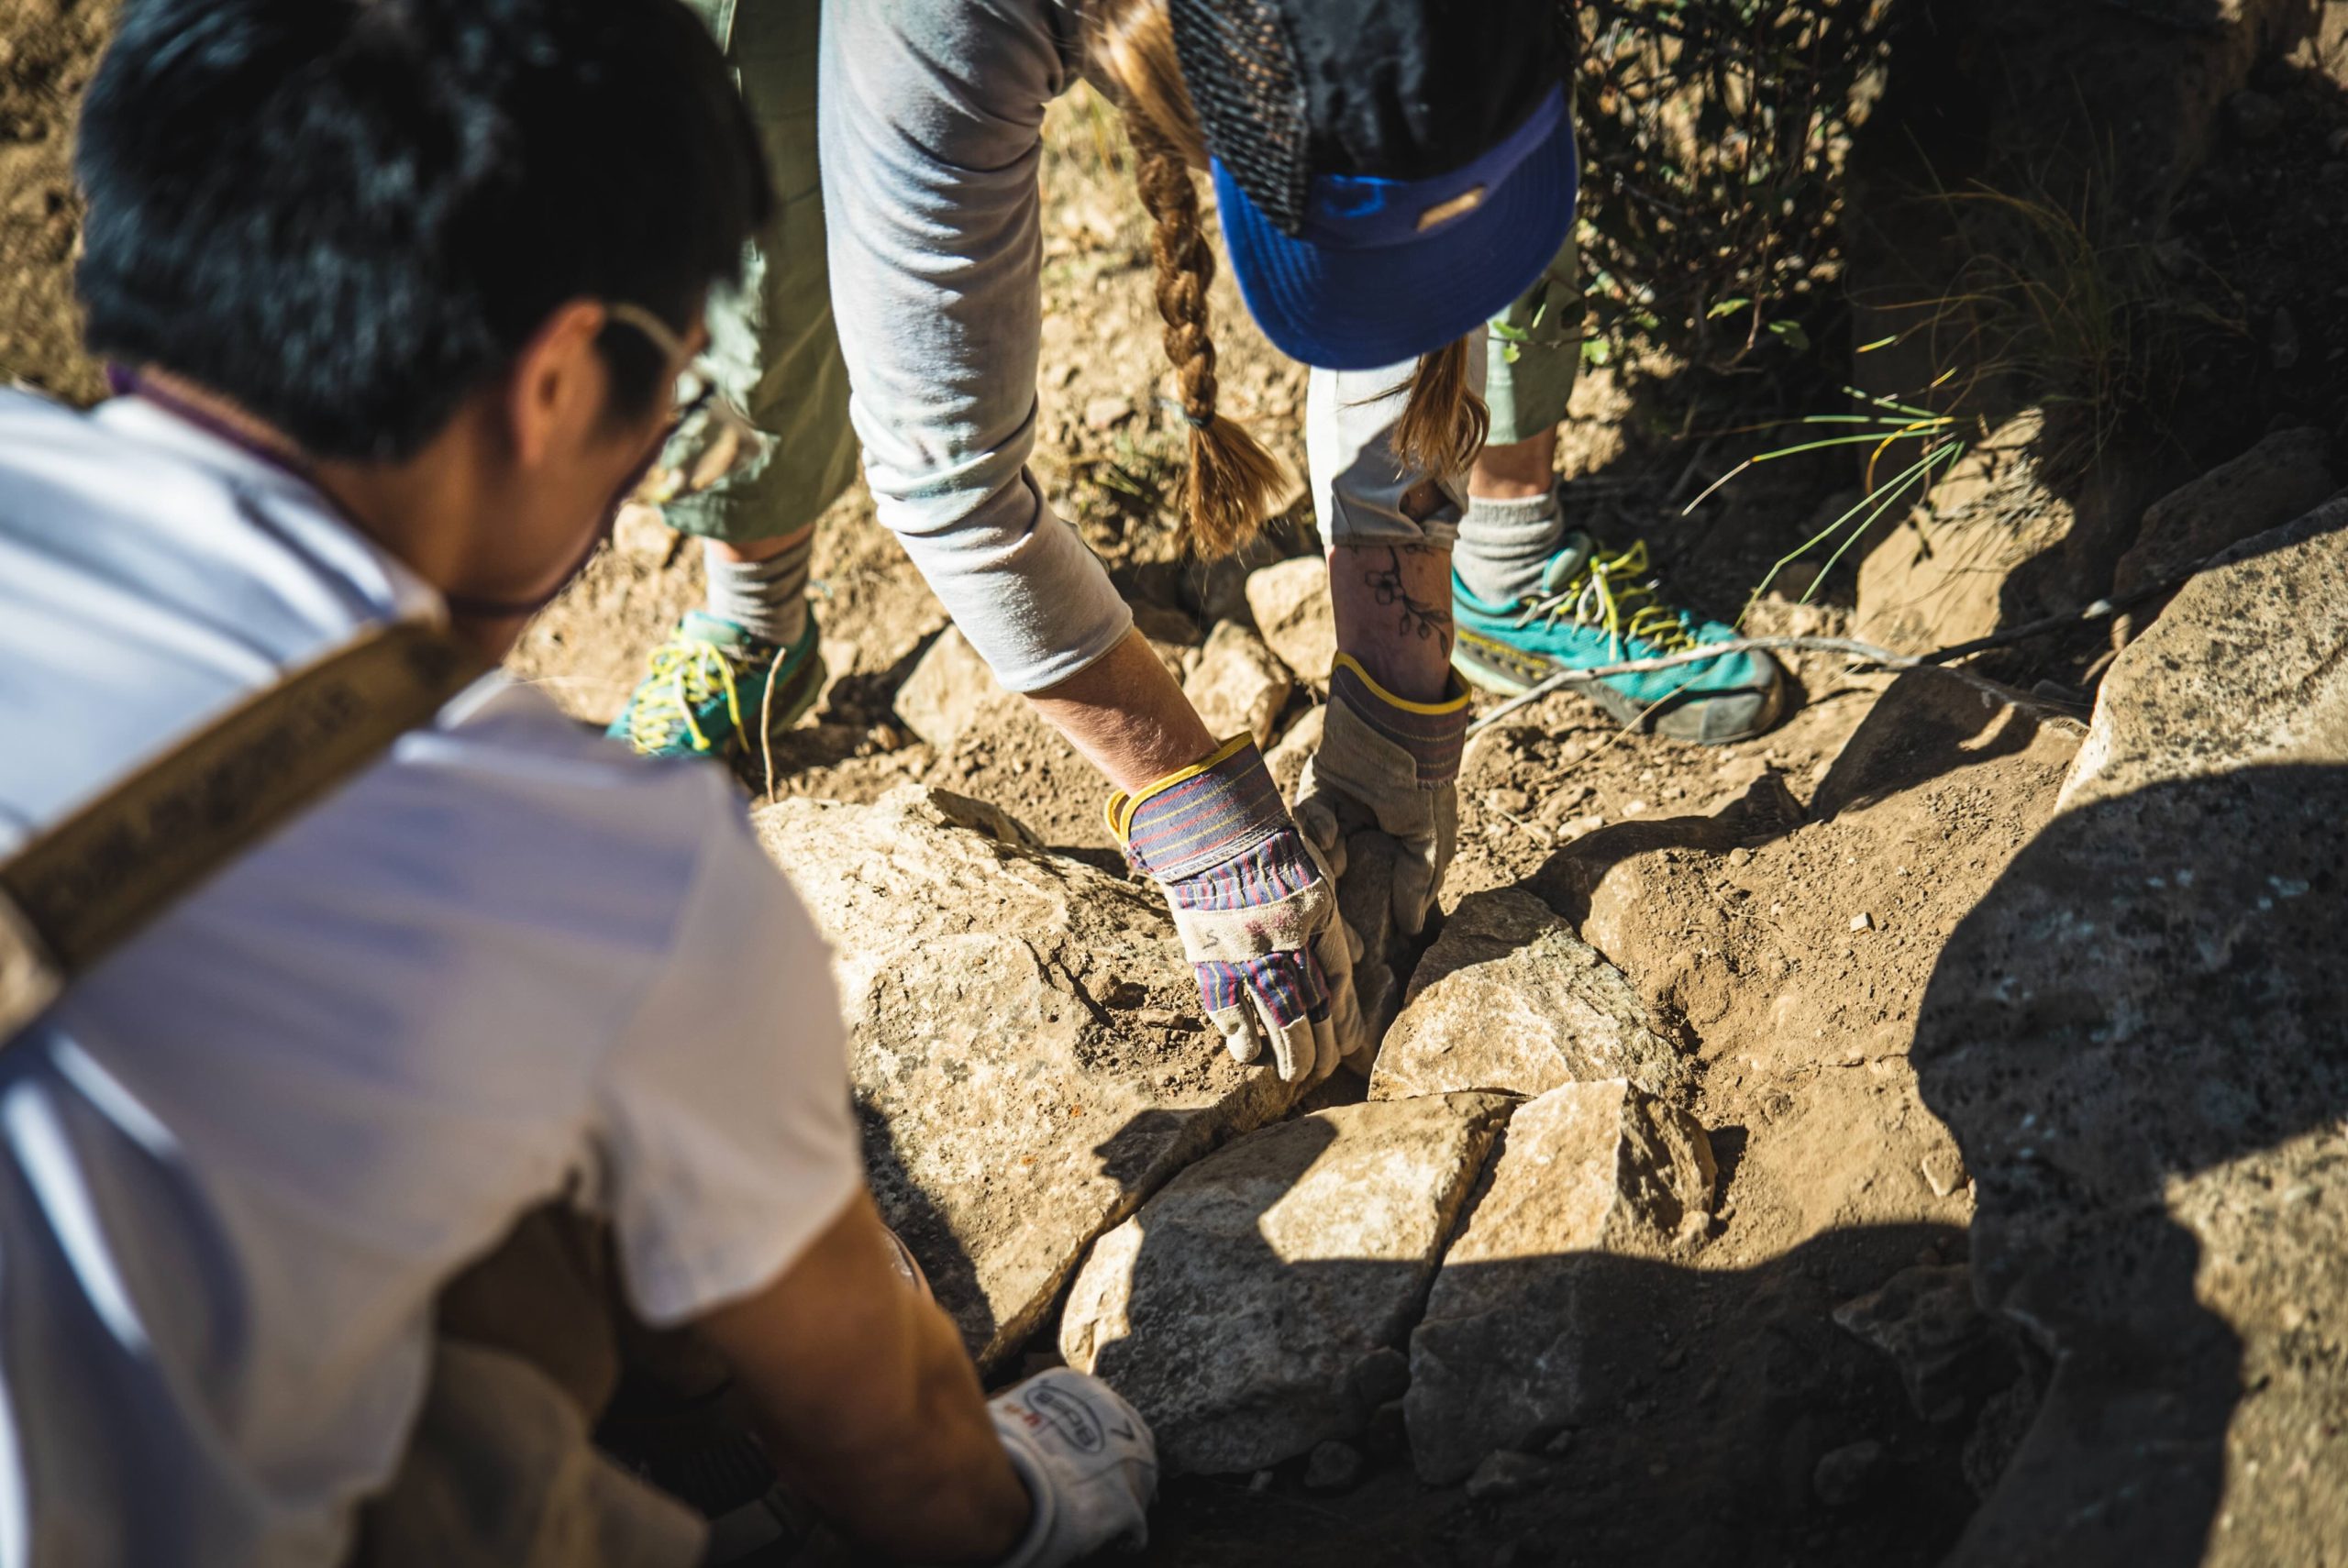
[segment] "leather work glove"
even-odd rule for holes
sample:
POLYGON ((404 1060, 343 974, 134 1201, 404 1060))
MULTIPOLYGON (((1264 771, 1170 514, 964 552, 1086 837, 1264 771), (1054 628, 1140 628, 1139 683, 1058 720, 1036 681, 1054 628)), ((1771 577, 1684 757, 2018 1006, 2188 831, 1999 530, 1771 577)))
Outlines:
POLYGON ((1103 1382, 1071 1369, 1057 1368, 1030 1378, 989 1402, 990 1414, 1011 1463, 1030 1494, 1034 1512, 1025 1535, 999 1568, 1057 1568, 1089 1556, 1116 1540, 1134 1550, 1147 1544, 1146 1511, 1157 1488, 1157 1464, 1154 1438, 1137 1413, 1103 1382))
POLYGON ((1108 823, 1135 867, 1159 883, 1200 984, 1204 1011, 1236 1061, 1253 1062, 1268 1043, 1281 1080, 1310 1083, 1327 1077, 1366 1034, 1352 981, 1356 940, 1338 914, 1334 876, 1291 820, 1255 741, 1244 734, 1226 742, 1208 759, 1130 795, 1119 791, 1107 802, 1108 823))
POLYGON ((1456 833, 1456 783, 1471 714, 1470 698, 1455 675, 1450 697, 1433 704, 1405 701, 1379 687, 1350 655, 1340 655, 1333 670, 1324 738, 1300 779, 1296 821, 1339 874, 1343 875, 1346 834, 1367 824, 1393 838, 1401 851, 1392 882, 1391 901, 1395 927, 1407 937, 1421 933, 1454 854, 1456 833))

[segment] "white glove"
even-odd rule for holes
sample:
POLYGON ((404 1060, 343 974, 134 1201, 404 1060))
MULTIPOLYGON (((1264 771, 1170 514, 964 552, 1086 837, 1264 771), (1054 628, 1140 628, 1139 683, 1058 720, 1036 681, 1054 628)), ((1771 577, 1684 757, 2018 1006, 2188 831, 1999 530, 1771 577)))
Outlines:
POLYGON ((1135 1551, 1147 1543, 1146 1510, 1157 1491, 1157 1464, 1154 1438, 1142 1419, 1125 1401, 1098 1378, 1060 1367, 1034 1376, 990 1401, 989 1409, 1010 1462, 1031 1495, 1034 1513, 1026 1534, 998 1568, 1061 1568, 1117 1541, 1135 1551))
POLYGON ((1394 839, 1401 850, 1390 890, 1395 926, 1406 937, 1421 933, 1454 854, 1456 834, 1456 782, 1471 713, 1470 698, 1454 677, 1455 694, 1438 704, 1413 703, 1393 696, 1373 681, 1351 656, 1341 655, 1333 672, 1324 739, 1301 777, 1295 821, 1340 877, 1345 873, 1345 836, 1360 826, 1374 826, 1394 839))

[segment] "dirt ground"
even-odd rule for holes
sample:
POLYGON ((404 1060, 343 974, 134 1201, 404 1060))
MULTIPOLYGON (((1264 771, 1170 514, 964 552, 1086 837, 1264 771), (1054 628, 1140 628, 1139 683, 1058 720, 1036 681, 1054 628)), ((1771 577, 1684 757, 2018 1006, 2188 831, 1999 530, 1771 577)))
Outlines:
POLYGON ((20 380, 83 401, 99 394, 103 383, 78 347, 79 326, 72 301, 70 266, 80 215, 70 167, 72 110, 94 66, 113 7, 108 0, 0 0, 0 380, 20 380))
MULTIPOLYGON (((1461 782, 1461 845, 1445 900, 1489 887, 1525 885, 1567 914, 1700 1044, 1700 1115, 1723 1172, 1720 1219, 1689 1267, 1623 1272, 1618 1404, 1559 1442, 1550 1481, 1509 1499, 1419 1487, 1392 1430, 1372 1430, 1366 1481, 1338 1497, 1307 1493, 1297 1463, 1259 1476, 1171 1483, 1146 1562, 1169 1564, 1805 1564, 1875 1568, 1933 1562, 1948 1549, 2017 1436, 2034 1371, 1994 1335, 1924 1400, 1890 1359, 1834 1326, 1832 1310, 1911 1267, 1962 1262, 1971 1192, 1949 1133, 1921 1104, 1906 1055, 1924 984, 1949 933, 2048 815, 2077 734, 1993 707, 1930 676, 1855 675, 1834 657, 1794 660, 1802 704, 1773 733, 1731 747, 1694 749, 1623 731, 1585 700, 1553 696, 1476 739, 1461 782), (1828 1497, 1814 1481, 1821 1458, 1863 1441, 1882 1445, 1862 1485, 1828 1497)), ((1055 106, 1045 179, 1046 300, 1037 475, 1175 657, 1235 610, 1237 572, 1185 559, 1168 511, 1181 453, 1149 297, 1146 226, 1121 170, 1112 117, 1085 97, 1055 106)), ((947 619, 858 488, 834 508, 820 531, 814 577, 833 682, 823 706, 774 758, 778 791, 864 801, 912 778, 998 802, 1058 846, 1114 867, 1098 816, 1098 778, 1040 728, 980 737, 939 756, 894 720, 892 696, 947 619)), ((1613 372, 1585 375, 1562 461, 1576 517, 1618 545, 1644 534, 1688 603, 1732 620, 1765 571, 1804 539, 1821 503, 1852 481, 1833 460, 1774 464, 1685 517, 1680 505, 1753 441, 1692 424, 1653 365, 1634 398, 1613 372)), ((75 345, 68 272, 77 215, 67 166, 71 107, 105 30, 107 0, 0 0, 0 372, 78 400, 96 395, 98 377, 75 345)), ((2320 124, 2286 159, 2235 153, 2182 209, 2193 260, 2248 278, 2298 408, 2332 413, 2342 343, 2332 226, 2348 222, 2348 144, 2320 124), (2307 193, 2267 246, 2255 234, 2278 170, 2307 193)), ((516 650, 512 668, 586 723, 610 719, 650 648, 699 593, 698 554, 639 515, 516 650)), ((1215 293, 1225 404, 1300 468, 1303 375, 1254 333, 1227 279, 1215 293)), ((1844 632, 1852 615, 1847 566, 1802 604, 1777 595, 1754 606, 1755 630, 1844 632)), ((1313 547, 1301 502, 1275 553, 1313 547)), ((2278 80, 2277 94, 2319 97, 2315 85, 2278 80)))

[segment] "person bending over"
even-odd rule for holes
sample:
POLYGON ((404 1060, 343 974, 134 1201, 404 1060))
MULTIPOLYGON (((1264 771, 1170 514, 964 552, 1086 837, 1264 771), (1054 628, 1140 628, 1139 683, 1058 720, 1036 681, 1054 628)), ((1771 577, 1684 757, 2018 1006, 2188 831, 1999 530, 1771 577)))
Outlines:
MULTIPOLYGON (((624 1307, 648 1327, 690 1329, 730 1364, 781 1474, 869 1548, 920 1562, 1060 1564, 1140 1526, 1156 1472, 1148 1432, 1106 1387, 1063 1370, 988 1404, 949 1320, 903 1283, 864 1182, 827 955, 803 907, 756 847, 739 796, 717 767, 651 764, 576 729, 539 695, 492 677, 131 941, 0 1051, 0 1545, 12 1563, 316 1565, 368 1561, 693 1562, 699 1527, 615 1470, 574 1460, 606 1379, 528 1353, 583 1296, 522 1328, 497 1356, 434 1334, 446 1286, 539 1213, 599 1216, 575 1256, 612 1248, 624 1307), (423 1485, 444 1383, 472 1439, 510 1437, 423 1485)), ((755 135, 707 32, 676 0, 127 0, 88 98, 77 163, 89 210, 80 279, 92 348, 115 364, 121 394, 86 416, 21 392, 0 392, 0 856, 157 747, 374 623, 439 618, 493 658, 575 569, 677 420, 709 288, 730 282, 771 204, 755 135)))
MULTIPOLYGON (((1350 830, 1383 828, 1405 848, 1393 895, 1400 930, 1420 932, 1452 853, 1455 778, 1470 704, 1455 675, 1517 690, 1557 668, 1671 650, 1728 635, 1662 604, 1640 548, 1612 551, 1566 527, 1548 478, 1554 434, 1580 351, 1570 239, 1578 174, 1570 118, 1571 39, 1552 0, 696 0, 732 60, 784 182, 783 218, 714 317, 720 379, 744 416, 672 447, 668 521, 704 538, 710 597, 661 648, 612 733, 649 755, 725 754, 806 712, 824 679, 806 591, 814 520, 853 478, 858 436, 879 513, 1004 686, 1027 695, 1112 783, 1111 824, 1134 863, 1163 885, 1199 971, 1204 1008, 1237 1055, 1307 1079, 1370 1052, 1326 884, 1350 830), (1228 553, 1253 534, 1276 487, 1272 460, 1221 408, 1207 296, 1215 264, 1193 173, 1210 172, 1241 294, 1277 348, 1313 366, 1306 431, 1341 650, 1326 739, 1293 821, 1252 745, 1211 734, 1139 635, 1103 569, 1048 504, 1027 466, 1037 416, 1042 125, 1048 102, 1088 76, 1125 113, 1139 198, 1153 217, 1156 294, 1191 449, 1182 521, 1202 554, 1228 553), (1508 446, 1468 478, 1485 437, 1487 338, 1504 331, 1518 362, 1493 369, 1508 446)), ((1782 689, 1768 659, 1730 655, 1608 693, 1699 739, 1736 739, 1773 719, 1782 689)))

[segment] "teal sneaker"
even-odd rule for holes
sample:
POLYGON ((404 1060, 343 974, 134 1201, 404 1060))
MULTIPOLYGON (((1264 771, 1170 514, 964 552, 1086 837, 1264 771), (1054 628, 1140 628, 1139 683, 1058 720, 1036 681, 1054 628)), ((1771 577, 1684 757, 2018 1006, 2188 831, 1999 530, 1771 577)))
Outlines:
POLYGON ((711 756, 729 761, 742 754, 751 735, 780 735, 814 707, 827 673, 818 650, 818 627, 811 610, 800 642, 789 648, 755 636, 735 624, 700 611, 688 612, 673 636, 650 654, 648 674, 607 733, 642 755, 655 756, 711 756))
MULTIPOLYGON (((1735 638, 1733 630, 1662 603, 1643 540, 1617 553, 1577 532, 1548 564, 1540 593, 1511 606, 1485 603, 1470 594, 1455 575, 1453 588, 1456 634, 1453 663, 1465 679, 1506 696, 1522 694, 1564 668, 1587 668, 1683 652, 1735 638)), ((1702 744, 1722 744, 1756 735, 1777 721, 1786 699, 1782 671, 1766 653, 1743 652, 1660 671, 1615 677, 1570 688, 1589 696, 1624 724, 1644 721, 1663 736, 1702 744)))

